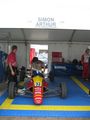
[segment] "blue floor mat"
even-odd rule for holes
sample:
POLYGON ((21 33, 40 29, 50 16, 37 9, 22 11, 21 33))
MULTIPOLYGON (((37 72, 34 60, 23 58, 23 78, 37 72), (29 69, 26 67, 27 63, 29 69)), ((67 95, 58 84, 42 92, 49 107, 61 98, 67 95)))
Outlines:
POLYGON ((90 112, 86 111, 79 112, 75 111, 77 112, 69 111, 37 111, 31 110, 33 111, 30 110, 26 111, 28 110, 23 111, 25 110, 0 110, 0 116, 24 116, 25 118, 25 116, 29 117, 27 116, 32 117, 46 117, 44 118, 49 117, 54 117, 69 118, 90 118, 90 112))
POLYGON ((83 78, 82 80, 82 77, 79 76, 77 77, 79 81, 80 79, 80 82, 84 84, 84 85, 90 89, 90 79, 87 81, 86 82, 83 78))
POLYGON ((5 91, 2 95, 1 97, 0 95, 0 106, 2 104, 7 97, 7 92, 5 91))
MULTIPOLYGON (((43 105, 90 105, 90 96, 88 96, 85 92, 81 90, 82 89, 78 87, 72 80, 68 78, 63 77, 61 78, 56 78, 54 82, 53 83, 49 83, 49 87, 52 88, 56 87, 60 82, 66 82, 68 90, 68 93, 67 98, 63 99, 58 96, 59 97, 54 97, 44 98, 43 101, 43 105)), ((17 96, 14 100, 12 104, 21 104, 30 105, 34 104, 33 101, 33 99, 31 98, 26 98, 22 96, 22 97, 17 96)))
MULTIPOLYGON (((66 99, 61 99, 60 97, 56 97, 44 98, 43 101, 43 105, 55 105, 59 106, 59 105, 68 106, 72 105, 75 106, 73 105, 80 106, 78 105, 86 106, 90 106, 90 96, 88 95, 75 84, 70 78, 66 77, 56 77, 54 82, 50 83, 52 82, 49 83, 49 87, 54 89, 60 82, 66 82, 68 90, 68 94, 66 99)), ((86 118, 90 118, 90 111, 57 111, 43 110, 39 111, 41 110, 0 110, 0 116, 22 116, 39 117, 55 117, 70 118, 70 117, 72 118, 76 117, 74 118, 82 118, 80 117, 86 118)), ((28 98, 17 96, 14 100, 12 104, 25 105, 34 105, 33 100, 32 98, 28 98)), ((6 98, 7 94, 6 92, 3 97, 6 98)))

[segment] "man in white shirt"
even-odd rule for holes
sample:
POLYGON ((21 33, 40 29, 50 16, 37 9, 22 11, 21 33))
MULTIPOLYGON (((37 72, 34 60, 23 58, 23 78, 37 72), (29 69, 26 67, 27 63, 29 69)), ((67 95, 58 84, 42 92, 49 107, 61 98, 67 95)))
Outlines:
POLYGON ((89 76, 89 61, 90 53, 89 55, 90 51, 88 48, 87 48, 81 58, 81 62, 83 66, 83 68, 82 75, 83 79, 88 80, 89 76))

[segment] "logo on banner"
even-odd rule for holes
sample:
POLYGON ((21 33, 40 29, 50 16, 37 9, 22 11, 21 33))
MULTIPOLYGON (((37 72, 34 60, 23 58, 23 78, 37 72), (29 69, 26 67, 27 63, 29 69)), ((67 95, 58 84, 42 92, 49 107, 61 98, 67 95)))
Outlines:
POLYGON ((67 70, 66 66, 54 66, 55 69, 67 70))
POLYGON ((46 17, 38 17, 37 24, 36 22, 36 27, 41 28, 56 28, 56 23, 54 18, 46 17))

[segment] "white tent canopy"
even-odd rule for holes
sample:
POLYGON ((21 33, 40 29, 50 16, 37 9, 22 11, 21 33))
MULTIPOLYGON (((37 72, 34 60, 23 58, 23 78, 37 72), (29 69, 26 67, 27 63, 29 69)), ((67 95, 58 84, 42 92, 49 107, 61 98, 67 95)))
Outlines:
POLYGON ((61 29, 26 29, 20 28, 22 29, 16 28, 0 28, 0 42, 4 42, 8 41, 9 42, 15 42, 13 41, 21 42, 19 41, 23 42, 26 41, 24 42, 31 41, 38 41, 36 40, 41 41, 45 41, 49 42, 47 41, 53 42, 51 41, 58 42, 90 42, 90 31, 88 30, 77 30, 61 29))
POLYGON ((0 3, 0 45, 3 51, 9 52, 8 48, 9 49, 11 45, 16 44, 18 47, 18 57, 19 65, 26 65, 28 64, 29 58, 30 44, 34 43, 37 44, 46 44, 48 45, 49 63, 50 63, 52 59, 51 56, 52 51, 61 51, 65 60, 72 60, 76 57, 79 61, 81 55, 85 49, 89 46, 90 46, 90 0, 74 0, 76 1, 68 0, 69 1, 63 0, 52 0, 54 1, 48 0, 43 1, 41 0, 37 0, 39 1, 33 0, 22 0, 17 0, 13 1, 11 0, 5 1, 7 0, 2 0, 0 3))
POLYGON ((10 49, 9 48, 14 44, 18 46, 18 55, 17 53, 18 62, 19 66, 26 65, 24 66, 29 66, 29 57, 30 45, 34 43, 35 44, 44 44, 48 45, 48 56, 49 66, 52 60, 52 52, 54 51, 58 51, 62 52, 63 56, 63 58, 66 60, 64 61, 71 60, 71 61, 76 58, 79 60, 80 60, 81 55, 88 46, 90 46, 90 31, 88 30, 79 30, 61 29, 37 29, 15 28, 1 28, 0 31, 0 45, 2 50, 8 53, 9 53, 10 49), (22 57, 22 61, 21 59, 22 57))

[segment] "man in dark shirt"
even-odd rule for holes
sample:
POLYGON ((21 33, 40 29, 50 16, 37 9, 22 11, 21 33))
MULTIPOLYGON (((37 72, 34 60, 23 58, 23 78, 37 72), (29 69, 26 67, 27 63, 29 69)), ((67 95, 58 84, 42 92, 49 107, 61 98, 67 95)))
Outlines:
POLYGON ((17 46, 15 45, 12 46, 12 51, 11 52, 7 57, 7 65, 8 77, 8 81, 11 82, 12 81, 17 83, 17 63, 16 58, 17 46))

